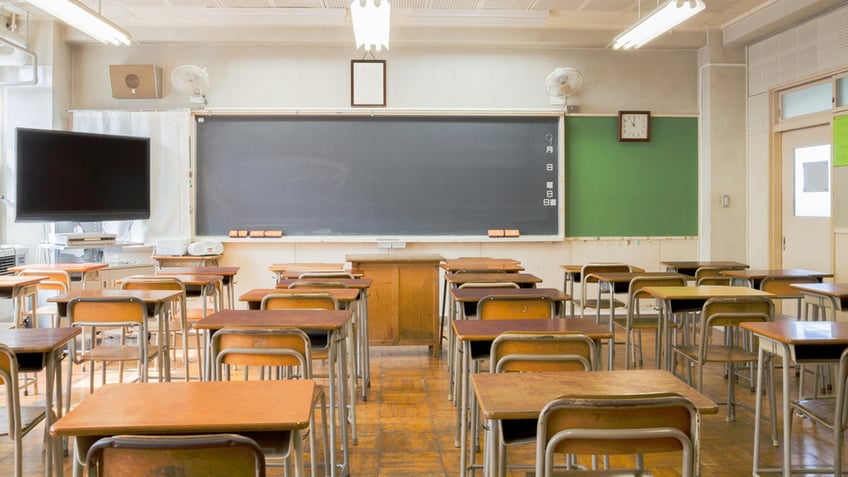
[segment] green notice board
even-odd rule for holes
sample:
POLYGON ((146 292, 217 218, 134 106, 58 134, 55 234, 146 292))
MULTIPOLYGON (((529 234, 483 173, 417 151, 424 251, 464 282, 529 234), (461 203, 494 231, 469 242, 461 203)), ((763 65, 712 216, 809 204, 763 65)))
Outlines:
POLYGON ((566 117, 565 126, 565 235, 571 237, 694 236, 698 235, 698 118, 652 117, 650 125, 651 140, 647 142, 618 142, 617 137, 617 117, 566 117))
POLYGON ((844 166, 848 166, 848 115, 847 115, 834 118, 833 125, 833 132, 834 136, 833 141, 833 165, 839 167, 844 166))

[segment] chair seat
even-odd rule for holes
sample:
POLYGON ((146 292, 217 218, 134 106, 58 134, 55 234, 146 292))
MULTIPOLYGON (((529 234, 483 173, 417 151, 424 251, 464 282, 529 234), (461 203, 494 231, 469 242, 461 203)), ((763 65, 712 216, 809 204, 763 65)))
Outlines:
MULTIPOLYGON (((585 308, 600 309, 610 309, 610 299, 603 299, 599 300, 595 299, 588 299, 583 302, 580 300, 573 300, 577 305, 585 308)), ((612 300, 612 307, 617 308, 625 307, 625 303, 618 299, 612 300)))
MULTIPOLYGON (((33 428, 41 423, 46 418, 45 409, 43 405, 37 406, 21 406, 21 429, 23 434, 28 433, 33 428)), ((4 411, 5 412, 0 413, 0 436, 8 435, 9 424, 8 419, 8 413, 4 411)))
MULTIPOLYGON (((134 346, 100 346, 90 351, 83 353, 79 359, 83 360, 106 361, 137 361, 139 358, 139 347, 134 346)), ((148 345, 147 350, 148 357, 156 356, 159 348, 155 345, 148 345)))
MULTIPOLYGON (((758 359, 758 354, 738 347, 718 345, 709 346, 706 362, 756 362, 758 359)), ((698 346, 677 346, 675 351, 694 361, 698 361, 699 351, 698 346)))

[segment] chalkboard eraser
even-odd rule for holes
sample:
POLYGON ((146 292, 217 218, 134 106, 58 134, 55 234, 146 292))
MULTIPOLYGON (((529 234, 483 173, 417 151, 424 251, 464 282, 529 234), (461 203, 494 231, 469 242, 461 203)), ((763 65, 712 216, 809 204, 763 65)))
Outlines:
POLYGON ((249 232, 246 230, 238 230, 238 237, 241 238, 245 238, 249 236, 249 232))
POLYGON ((237 238, 238 236, 238 230, 231 230, 228 232, 228 236, 231 238, 237 238))
POLYGON ((491 237, 504 237, 505 233, 505 229, 489 229, 488 232, 488 236, 491 237))
POLYGON ((520 235, 519 230, 517 229, 505 229, 504 232, 504 236, 507 237, 519 237, 520 235))
POLYGON ((264 231, 264 237, 269 238, 277 238, 282 237, 283 234, 281 230, 268 230, 264 231))
POLYGON ((249 233, 249 237, 254 238, 261 238, 265 236, 265 231, 261 230, 251 230, 249 233))

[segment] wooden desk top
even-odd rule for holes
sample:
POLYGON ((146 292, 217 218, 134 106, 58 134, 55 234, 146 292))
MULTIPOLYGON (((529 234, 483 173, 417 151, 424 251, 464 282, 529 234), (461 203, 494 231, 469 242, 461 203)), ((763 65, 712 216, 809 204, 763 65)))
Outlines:
POLYGON ((741 327, 758 335, 763 336, 778 342, 791 345, 826 345, 843 344, 848 345, 848 322, 820 321, 787 321, 753 323, 755 322, 742 323, 741 327))
MULTIPOLYGON (((303 279, 288 278, 277 281, 276 288, 281 289, 287 289, 295 282, 308 282, 312 281, 317 282, 337 282, 343 284, 348 288, 359 289, 366 289, 371 286, 373 280, 364 278, 351 279, 341 278, 307 278, 303 279)), ((301 290, 308 287, 295 288, 301 290)))
POLYGON ((0 276, 0 288, 10 289, 38 284, 39 282, 48 278, 45 276, 25 276, 9 275, 7 276, 0 276))
POLYGON ((331 331, 341 329, 352 317, 352 311, 348 310, 285 309, 287 310, 222 310, 194 323, 194 328, 215 330, 230 326, 243 326, 264 327, 287 326, 306 329, 331 331))
POLYGON ((628 283, 635 278, 642 277, 654 278, 669 277, 677 277, 685 279, 690 279, 693 277, 674 272, 655 272, 636 271, 632 272, 595 272, 588 275, 601 281, 613 283, 628 283))
POLYGON ((26 269, 52 269, 63 270, 72 273, 83 273, 109 268, 109 263, 52 263, 50 264, 28 264, 10 267, 9 270, 17 273, 26 269))
POLYGON ((188 275, 218 275, 226 277, 231 277, 236 275, 241 267, 229 267, 207 266, 201 267, 168 267, 164 269, 156 270, 155 275, 179 275, 183 274, 188 275))
POLYGON ((274 263, 267 268, 274 273, 281 273, 289 270, 305 272, 312 271, 342 271, 344 267, 345 263, 330 263, 308 262, 291 262, 287 263, 274 263))
POLYGON ((774 296, 773 294, 759 290, 747 287, 717 286, 691 286, 673 287, 648 287, 642 288, 645 292, 660 299, 673 300, 694 300, 714 298, 757 297, 755 296, 770 297, 774 296))
POLYGON ((90 436, 128 434, 157 434, 234 433, 305 429, 309 425, 315 385, 313 380, 272 380, 268 381, 188 382, 111 384, 98 389, 55 423, 49 431, 55 436, 90 436), (180 412, 161 412, 164 405, 180 412), (280 405, 283 396, 285 405, 280 405))
POLYGON ((46 353, 64 345, 83 331, 78 327, 63 327, 61 328, 28 328, 0 329, 0 343, 4 344, 10 348, 14 353, 46 353))
POLYGON ((718 405, 710 399, 665 370, 644 370, 634 370, 514 373, 478 373, 471 376, 472 382, 482 414, 486 419, 532 419, 537 418, 542 408, 550 401, 564 394, 579 396, 638 394, 658 392, 676 392, 691 400, 701 414, 714 414, 718 412, 718 405))
POLYGON ((217 260, 224 256, 222 254, 210 254, 206 255, 154 255, 150 258, 157 261, 194 261, 217 260))
POLYGON ((567 301, 571 299, 569 295, 558 289, 554 288, 497 288, 474 287, 470 288, 451 289, 450 292, 456 301, 461 303, 472 302, 478 302, 483 298, 490 295, 509 296, 545 296, 557 301, 567 301))
POLYGON ((466 258, 448 259, 439 264, 441 268, 448 272, 455 272, 461 270, 477 271, 482 272, 486 271, 515 272, 522 271, 525 269, 518 260, 506 258, 468 257, 466 258))
POLYGON ((585 335, 593 339, 608 339, 612 337, 608 326, 595 323, 594 319, 571 318, 563 319, 524 320, 453 320, 452 325, 456 334, 456 338, 461 341, 492 341, 501 334, 508 331, 523 332, 565 332, 585 335))
POLYGON ((315 287, 316 288, 305 287, 301 288, 282 288, 260 289, 253 289, 246 292, 239 297, 239 300, 250 303, 259 303, 267 295, 272 293, 277 294, 324 293, 330 294, 338 301, 344 303, 355 301, 359 295, 359 290, 355 288, 331 288, 315 287))
POLYGON ((694 275, 695 270, 702 267, 709 267, 730 269, 735 268, 748 268, 750 265, 735 261, 661 261, 660 264, 669 268, 675 269, 677 272, 694 275))
POLYGON ((471 282, 478 283, 509 282, 520 284, 535 284, 544 281, 539 277, 530 273, 523 273, 519 272, 513 273, 501 273, 497 272, 489 273, 482 272, 460 273, 455 273, 447 272, 444 277, 448 283, 458 285, 471 282))
POLYGON ((90 290, 73 290, 67 294, 48 297, 46 301, 62 304, 66 304, 74 298, 81 297, 124 297, 129 296, 136 297, 148 304, 155 304, 167 302, 176 299, 181 295, 181 291, 163 290, 132 290, 110 289, 92 289, 90 290))
POLYGON ((723 270, 719 272, 721 275, 750 280, 761 280, 766 277, 786 277, 790 278, 795 277, 812 277, 820 279, 833 277, 832 273, 803 269, 761 269, 757 270, 745 269, 736 269, 732 270, 723 270))
POLYGON ((354 263, 354 268, 356 263, 394 263, 417 262, 440 262, 445 259, 441 255, 435 254, 423 254, 402 253, 398 254, 350 254, 345 257, 346 261, 354 263))
POLYGON ((848 284, 820 283, 818 284, 795 284, 789 285, 792 287, 802 291, 818 295, 830 297, 845 300, 843 299, 848 299, 848 284))

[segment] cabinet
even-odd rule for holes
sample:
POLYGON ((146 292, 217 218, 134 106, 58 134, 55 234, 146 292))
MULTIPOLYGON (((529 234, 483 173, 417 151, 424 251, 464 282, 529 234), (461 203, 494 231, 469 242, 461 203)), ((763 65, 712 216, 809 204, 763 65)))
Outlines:
POLYGON ((434 254, 405 254, 391 255, 369 254, 346 255, 346 260, 365 277, 373 280, 368 297, 368 322, 369 344, 374 345, 427 345, 432 347, 434 355, 438 355, 440 335, 438 328, 439 321, 438 310, 439 265, 444 257, 434 254))

